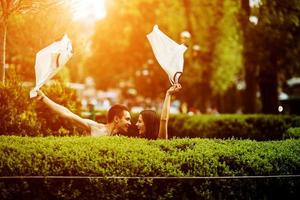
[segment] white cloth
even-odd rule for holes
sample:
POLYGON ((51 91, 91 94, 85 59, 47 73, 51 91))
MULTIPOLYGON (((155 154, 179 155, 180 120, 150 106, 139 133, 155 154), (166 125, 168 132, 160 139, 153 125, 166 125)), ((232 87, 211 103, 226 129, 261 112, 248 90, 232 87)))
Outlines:
POLYGON ((162 32, 159 29, 157 25, 155 25, 152 32, 147 35, 147 37, 150 43, 155 56, 158 62, 167 74, 172 85, 176 83, 178 83, 180 77, 183 71, 184 59, 184 53, 187 49, 187 47, 186 46, 182 44, 180 45, 175 42, 162 32))
POLYGON ((71 57, 72 55, 72 45, 70 40, 67 35, 64 35, 62 39, 59 41, 55 42, 39 51, 36 55, 35 67, 36 85, 30 92, 30 98, 34 97, 37 95, 36 90, 37 90, 44 84, 54 76, 67 62, 71 57))

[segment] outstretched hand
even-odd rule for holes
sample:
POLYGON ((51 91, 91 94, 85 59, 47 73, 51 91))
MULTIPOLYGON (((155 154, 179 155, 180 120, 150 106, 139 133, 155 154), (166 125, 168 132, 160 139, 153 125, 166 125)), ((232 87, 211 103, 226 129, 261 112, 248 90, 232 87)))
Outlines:
POLYGON ((177 92, 182 88, 180 84, 178 83, 173 85, 167 90, 167 94, 170 94, 171 95, 177 92))

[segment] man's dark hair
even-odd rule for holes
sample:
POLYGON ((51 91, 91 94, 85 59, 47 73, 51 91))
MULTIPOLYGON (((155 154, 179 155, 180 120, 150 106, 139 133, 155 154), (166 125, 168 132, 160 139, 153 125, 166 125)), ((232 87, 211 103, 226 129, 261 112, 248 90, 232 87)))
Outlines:
POLYGON ((109 123, 113 122, 115 116, 117 116, 121 118, 123 115, 123 111, 128 111, 129 113, 129 109, 124 105, 120 104, 116 104, 114 105, 108 110, 107 117, 107 122, 109 123))

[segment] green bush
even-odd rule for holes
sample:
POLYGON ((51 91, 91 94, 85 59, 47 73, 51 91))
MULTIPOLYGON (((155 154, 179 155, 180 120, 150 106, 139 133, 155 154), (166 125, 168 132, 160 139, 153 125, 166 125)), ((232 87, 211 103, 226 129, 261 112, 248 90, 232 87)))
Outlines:
POLYGON ((300 127, 296 127, 294 128, 289 128, 284 136, 286 138, 291 138, 300 139, 300 127))
POLYGON ((177 116, 171 116, 169 122, 168 128, 170 137, 178 137, 180 138, 185 137, 194 138, 192 137, 211 138, 231 138, 231 137, 244 139, 265 140, 278 140, 282 139, 284 134, 288 128, 292 127, 297 126, 300 120, 299 116, 266 115, 221 115, 217 116, 207 115, 197 115, 193 116, 183 115, 177 116))
MULTIPOLYGON (((259 175, 298 175, 300 168, 300 140, 289 140, 266 142, 260 142, 244 140, 177 139, 166 141, 162 140, 152 141, 122 137, 104 137, 100 138, 84 137, 37 137, 33 138, 23 137, 1 137, 0 138, 0 176, 28 175, 51 176, 100 176, 151 177, 155 176, 162 177, 182 177, 205 176, 205 177, 259 175)), ((38 195, 44 195, 44 199, 58 198, 63 199, 133 199, 185 199, 205 198, 210 199, 245 199, 270 199, 277 197, 285 197, 289 199, 295 195, 299 194, 300 178, 280 179, 234 179, 230 180, 222 179, 215 180, 171 179, 112 179, 108 178, 75 180, 69 179, 46 179, 32 180, 0 181, 1 199, 16 198, 25 194, 38 195), (35 191, 40 190, 44 192, 35 191)))
MULTIPOLYGON (((262 141, 273 140, 279 140, 283 139, 286 132, 289 128, 298 126, 300 122, 300 116, 268 115, 220 115, 216 116, 210 115, 196 115, 192 116, 181 114, 179 115, 171 115, 169 121, 168 128, 169 138, 186 138, 184 137, 192 138, 198 137, 199 138, 221 138, 219 139, 231 138, 250 139, 262 141)), ((97 115, 96 119, 101 122, 105 123, 105 114, 97 115)), ((135 136, 138 131, 132 126, 128 135, 131 136, 135 136)), ((132 124, 136 123, 139 114, 133 113, 132 116, 132 124)))
MULTIPOLYGON (((0 83, 0 119, 1 135, 20 135, 37 136, 42 135, 46 136, 51 135, 69 135, 84 134, 73 127, 68 123, 54 114, 40 102, 38 102, 34 99, 29 99, 29 92, 31 88, 23 87, 22 83, 14 73, 13 73, 8 76, 5 84, 0 83)), ((78 113, 77 108, 79 107, 76 101, 75 92, 57 81, 52 85, 43 87, 43 91, 57 102, 69 108, 73 111, 78 113)))
MULTIPOLYGON (((75 126, 71 124, 66 120, 57 115, 52 111, 44 104, 41 102, 37 102, 35 110, 38 118, 42 124, 42 136, 61 136, 82 135, 86 135, 87 133, 75 126)), ((80 114, 80 104, 77 100, 76 94, 74 90, 66 87, 65 85, 57 81, 53 81, 50 86, 43 86, 42 91, 51 99, 55 102, 66 107, 76 114, 80 114)))
POLYGON ((22 87, 21 83, 16 76, 12 75, 12 77, 9 77, 5 84, 0 83, 0 120, 1 134, 8 135, 40 135, 41 125, 37 119, 37 115, 34 109, 35 107, 35 102, 29 100, 29 89, 22 87))
POLYGON ((223 140, 217 139, 213 140, 205 139, 175 139, 167 141, 162 140, 152 141, 122 137, 104 137, 100 138, 90 137, 32 137, 0 136, 0 153, 1 167, 0 171, 1 175, 91 175, 112 176, 116 175, 121 176, 214 176, 237 175, 259 175, 282 174, 298 174, 300 167, 300 160, 299 156, 300 150, 300 140, 290 140, 263 142, 258 142, 247 140, 223 140))
MULTIPOLYGON (((203 138, 221 138, 219 139, 231 138, 250 139, 262 141, 273 140, 280 140, 284 138, 286 133, 289 128, 299 126, 300 120, 300 116, 276 115, 234 115, 220 115, 216 116, 212 115, 196 115, 192 116, 181 114, 177 115, 171 115, 169 121, 168 128, 169 138, 186 138, 184 137, 192 138, 198 137, 203 138)), ((100 113, 96 115, 96 120, 105 124, 105 113, 100 113)), ((127 136, 136 136, 137 134, 135 127, 131 127, 127 136)), ((132 113, 132 124, 135 124, 138 118, 138 113, 132 113)))

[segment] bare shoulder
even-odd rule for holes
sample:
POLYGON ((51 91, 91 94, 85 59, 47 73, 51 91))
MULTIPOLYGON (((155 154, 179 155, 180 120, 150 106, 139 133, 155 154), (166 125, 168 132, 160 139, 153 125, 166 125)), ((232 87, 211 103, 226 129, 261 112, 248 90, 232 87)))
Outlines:
POLYGON ((107 136, 108 134, 107 128, 106 128, 105 124, 99 123, 95 121, 87 119, 85 119, 86 122, 90 127, 91 132, 91 136, 107 136))
POLYGON ((99 123, 98 122, 88 119, 83 119, 85 123, 86 123, 90 126, 100 126, 105 124, 99 123))

